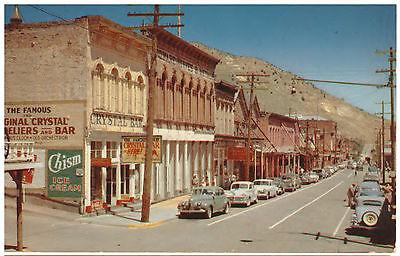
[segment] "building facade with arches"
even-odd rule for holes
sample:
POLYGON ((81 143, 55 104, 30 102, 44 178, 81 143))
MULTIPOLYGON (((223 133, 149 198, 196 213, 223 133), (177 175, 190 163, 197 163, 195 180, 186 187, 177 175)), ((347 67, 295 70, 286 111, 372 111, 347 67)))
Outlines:
MULTIPOLYGON (((122 158, 122 143, 125 137, 144 136, 147 117, 148 78, 147 74, 151 40, 145 35, 131 32, 124 27, 101 16, 86 16, 71 20, 31 23, 7 24, 5 30, 5 128, 13 141, 34 141, 41 167, 37 169, 32 184, 26 186, 46 196, 76 204, 84 214, 113 207, 140 198, 143 192, 144 162, 125 162, 122 158), (79 159, 79 165, 69 170, 52 172, 54 166, 67 166, 67 159, 79 159)), ((162 162, 153 164, 151 199, 154 202, 177 196, 189 192, 194 184, 212 183, 212 157, 215 125, 214 121, 215 109, 214 71, 218 60, 169 32, 160 29, 157 33, 158 47, 157 83, 155 90, 155 119, 154 134, 162 137, 162 162)), ((5 183, 12 186, 12 182, 6 177, 5 183)))
POLYGON ((201 50, 171 33, 165 30, 160 29, 156 31, 158 46, 157 73, 156 86, 154 94, 155 108, 155 119, 154 134, 162 136, 162 163, 154 164, 151 199, 160 200, 174 197, 189 192, 193 186, 204 184, 212 184, 213 170, 212 162, 215 127, 214 119, 215 113, 215 103, 214 74, 215 68, 219 60, 201 50))

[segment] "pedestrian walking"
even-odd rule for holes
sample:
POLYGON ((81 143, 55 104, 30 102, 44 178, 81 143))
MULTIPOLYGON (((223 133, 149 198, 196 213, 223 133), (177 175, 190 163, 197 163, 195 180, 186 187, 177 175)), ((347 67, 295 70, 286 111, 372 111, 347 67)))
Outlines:
POLYGON ((352 183, 352 184, 349 188, 347 192, 347 206, 350 207, 353 205, 353 201, 355 193, 355 188, 356 184, 354 183, 352 183))

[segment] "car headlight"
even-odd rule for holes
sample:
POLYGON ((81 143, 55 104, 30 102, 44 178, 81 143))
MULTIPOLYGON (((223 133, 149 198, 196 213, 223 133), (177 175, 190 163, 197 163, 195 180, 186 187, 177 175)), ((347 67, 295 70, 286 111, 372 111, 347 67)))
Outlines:
POLYGON ((362 220, 367 226, 371 227, 376 225, 378 221, 378 215, 374 212, 369 211, 369 212, 364 213, 362 217, 362 220))

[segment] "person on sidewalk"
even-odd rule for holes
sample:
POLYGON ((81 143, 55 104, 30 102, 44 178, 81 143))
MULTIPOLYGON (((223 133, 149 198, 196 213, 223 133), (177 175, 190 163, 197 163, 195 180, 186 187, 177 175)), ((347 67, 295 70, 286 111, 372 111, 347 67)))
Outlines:
POLYGON ((355 193, 355 188, 356 184, 354 183, 352 183, 352 184, 349 188, 347 192, 347 205, 348 207, 352 207, 353 203, 353 201, 355 193))

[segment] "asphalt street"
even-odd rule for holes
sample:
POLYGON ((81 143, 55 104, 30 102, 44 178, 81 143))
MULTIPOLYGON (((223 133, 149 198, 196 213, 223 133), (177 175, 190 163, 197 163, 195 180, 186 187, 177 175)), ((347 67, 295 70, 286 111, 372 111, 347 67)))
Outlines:
MULTIPOLYGON (((354 171, 345 169, 326 179, 314 184, 304 186, 294 192, 289 192, 275 198, 267 200, 262 200, 248 208, 244 207, 232 207, 228 214, 219 214, 210 219, 195 217, 184 219, 175 218, 162 224, 146 228, 138 228, 115 226, 107 226, 99 224, 83 223, 67 214, 56 216, 50 211, 45 215, 32 213, 28 211, 24 212, 24 243, 29 251, 37 252, 168 252, 263 253, 366 253, 370 252, 383 253, 390 253, 394 251, 390 245, 371 244, 369 237, 345 235, 345 229, 350 225, 350 221, 353 210, 346 207, 346 191, 352 182, 359 181, 362 177, 361 173, 354 177, 354 171), (345 244, 343 237, 349 239, 345 244)), ((15 210, 6 208, 5 215, 5 244, 15 244, 15 210)), ((168 207, 176 207, 175 204, 168 207)))

